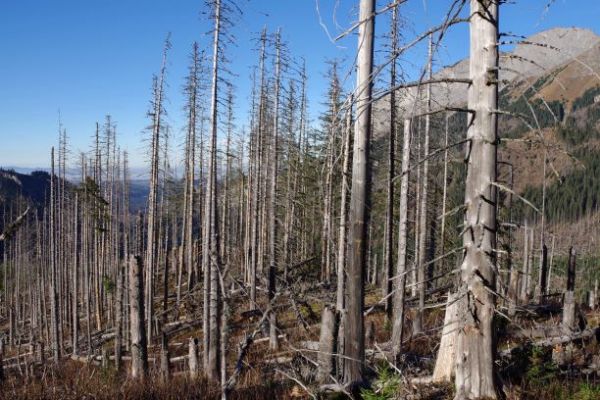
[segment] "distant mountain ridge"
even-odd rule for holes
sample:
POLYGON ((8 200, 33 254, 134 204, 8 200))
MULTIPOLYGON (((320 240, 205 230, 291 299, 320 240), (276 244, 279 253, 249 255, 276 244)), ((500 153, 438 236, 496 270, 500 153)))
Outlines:
MULTIPOLYGON (((574 27, 569 28, 559 27, 537 33, 526 38, 508 37, 502 40, 506 44, 516 43, 513 51, 500 54, 500 89, 509 86, 522 90, 544 76, 553 76, 551 88, 540 88, 540 96, 548 96, 549 101, 561 99, 568 102, 583 95, 586 90, 596 85, 600 85, 600 36, 591 30, 574 27)), ((468 85, 464 83, 438 83, 431 85, 433 109, 441 109, 447 107, 460 107, 466 105, 468 85)), ((418 114, 424 111, 423 94, 419 100, 418 89, 414 87, 398 92, 400 116, 408 116, 413 113, 418 114)), ((450 66, 445 67, 433 74, 434 80, 455 79, 469 79, 469 58, 465 58, 450 66)), ((389 113, 389 100, 387 96, 378 102, 375 108, 376 118, 375 132, 376 136, 389 131, 389 119, 384 117, 389 113)))

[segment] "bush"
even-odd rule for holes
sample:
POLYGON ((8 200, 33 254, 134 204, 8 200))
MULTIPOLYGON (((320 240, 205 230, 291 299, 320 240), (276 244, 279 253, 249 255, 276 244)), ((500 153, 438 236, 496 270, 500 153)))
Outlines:
POLYGON ((377 378, 373 383, 372 388, 364 389, 361 390, 361 395, 364 400, 388 400, 396 398, 396 395, 401 385, 400 378, 397 374, 394 374, 388 367, 382 367, 377 370, 377 378))

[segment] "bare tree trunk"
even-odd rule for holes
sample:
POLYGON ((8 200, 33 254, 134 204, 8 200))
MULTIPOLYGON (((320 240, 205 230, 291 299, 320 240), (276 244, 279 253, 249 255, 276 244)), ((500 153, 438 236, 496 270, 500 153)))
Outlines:
POLYGON ((470 41, 470 74, 472 82, 468 90, 468 107, 473 112, 467 134, 469 142, 469 151, 465 195, 465 225, 463 237, 465 252, 461 267, 460 306, 460 327, 457 340, 456 399, 497 398, 494 370, 495 341, 493 327, 493 320, 495 307, 496 219, 497 137, 498 67, 498 0, 471 0, 470 41))
POLYGON ((402 157, 402 165, 400 191, 399 216, 398 256, 397 263, 396 274, 394 278, 394 317, 392 335, 392 354, 396 365, 399 361, 403 339, 404 319, 404 304, 406 280, 407 246, 408 200, 410 169, 411 119, 404 120, 404 131, 402 157))
POLYGON ((205 230, 206 234, 203 258, 203 268, 210 270, 210 302, 204 306, 209 308, 209 329, 207 374, 213 381, 219 381, 220 377, 219 363, 220 359, 220 302, 219 277, 221 273, 217 200, 217 162, 218 92, 220 51, 219 45, 221 30, 221 0, 215 0, 214 5, 213 57, 212 66, 211 111, 210 110, 211 131, 210 152, 207 193, 205 207, 205 230))
POLYGON ((51 171, 50 194, 50 252, 51 274, 51 313, 52 339, 53 359, 55 363, 59 362, 61 355, 61 344, 59 338, 59 316, 58 293, 58 269, 55 244, 56 240, 56 205, 55 184, 54 151, 54 147, 52 147, 51 154, 51 171))
POLYGON ((528 256, 529 248, 529 237, 527 225, 527 219, 525 222, 523 235, 524 239, 523 262, 520 291, 520 299, 523 304, 526 304, 528 301, 528 277, 530 273, 529 266, 529 254, 528 256))
POLYGON ((73 249, 72 294, 72 353, 77 355, 78 351, 79 326, 78 305, 78 275, 80 260, 80 255, 79 240, 80 234, 79 225, 80 227, 79 218, 79 199, 77 191, 75 194, 73 228, 73 235, 72 239, 73 243, 73 249))
POLYGON ((449 293, 446 308, 444 322, 440 344, 433 374, 433 382, 450 382, 455 374, 456 360, 456 340, 458 335, 459 323, 459 305, 457 293, 449 293))
MULTIPOLYGON (((396 100, 396 93, 393 89, 390 94, 390 130, 388 146, 387 196, 386 203, 386 219, 384 243, 384 256, 383 263, 385 274, 384 292, 386 317, 388 321, 392 321, 393 317, 393 303, 392 292, 393 284, 392 280, 393 272, 393 249, 394 215, 394 191, 395 157, 396 117, 397 109, 396 100)), ((396 59, 395 55, 398 45, 398 6, 394 6, 392 10, 391 29, 391 52, 393 59, 391 63, 390 74, 390 88, 396 87, 396 59)))
MULTIPOLYGON (((423 329, 423 317, 425 301, 425 291, 426 287, 425 278, 425 271, 427 259, 426 244, 428 230, 427 225, 428 178, 429 164, 428 158, 429 154, 430 118, 429 112, 431 108, 431 85, 427 85, 426 98, 426 110, 423 151, 422 187, 420 199, 419 226, 419 239, 417 280, 418 296, 418 306, 413 325, 413 335, 422 333, 423 329)), ((432 38, 431 34, 429 39, 428 62, 428 79, 432 78, 432 55, 433 48, 432 38)))
POLYGON ((575 250, 572 246, 569 250, 569 254, 567 274, 567 284, 564 296, 562 327, 567 334, 573 332, 576 328, 576 303, 574 294, 575 286, 576 262, 576 257, 575 250))
POLYGON ((130 299, 130 323, 131 359, 131 376, 134 378, 145 379, 148 372, 147 343, 146 332, 144 325, 144 289, 142 267, 142 262, 140 256, 130 256, 129 263, 130 299))
POLYGON ((160 360, 160 367, 162 378, 166 381, 170 380, 171 375, 170 366, 170 357, 168 343, 168 339, 167 335, 163 330, 162 335, 161 345, 160 360))
POLYGON ((332 249, 333 221, 333 182, 336 140, 336 133, 339 126, 339 106, 340 86, 337 71, 337 63, 333 62, 330 73, 329 103, 327 127, 327 140, 324 170, 325 178, 323 190, 323 222, 321 236, 321 280, 324 282, 329 282, 331 278, 332 249))
POLYGON ((552 237, 551 252, 550 250, 549 264, 548 275, 546 293, 550 293, 551 289, 552 269, 553 265, 553 261, 555 245, 555 235, 553 235, 552 237))
POLYGON ((198 76, 200 67, 200 62, 198 50, 198 44, 194 42, 192 52, 192 63, 188 80, 188 84, 186 89, 188 97, 187 111, 188 122, 186 144, 186 174, 184 192, 184 211, 182 229, 182 240, 180 252, 180 258, 178 266, 177 283, 177 305, 179 306, 181 298, 182 273, 185 268, 188 276, 188 292, 192 289, 197 278, 194 274, 193 257, 193 226, 194 205, 195 163, 197 112, 198 80, 198 76))
POLYGON ((164 91, 164 82, 166 71, 167 53, 170 47, 169 38, 166 39, 159 78, 155 81, 152 120, 151 157, 150 193, 148 198, 147 235, 145 266, 146 270, 145 278, 146 302, 145 306, 147 329, 147 340, 152 341, 153 305, 153 290, 154 284, 153 280, 158 256, 158 248, 159 238, 157 237, 158 229, 158 201, 160 138, 161 136, 162 122, 161 118, 163 110, 162 106, 164 91))
MULTIPOLYGON (((442 205, 442 209, 440 235, 440 254, 445 254, 446 223, 447 203, 448 170, 448 156, 449 148, 448 144, 449 128, 449 116, 447 112, 445 115, 445 125, 444 148, 444 161, 443 184, 442 205)), ((444 257, 441 261, 442 268, 440 269, 445 273, 446 271, 445 264, 447 259, 444 257)))
POLYGON ((124 275, 123 267, 119 265, 117 273, 116 292, 115 328, 115 340, 114 344, 115 348, 115 368, 118 372, 121 368, 122 356, 122 343, 123 321, 123 309, 124 275))
POLYGON ((370 190, 369 153, 371 130, 371 112, 373 57, 375 10, 375 0, 360 0, 359 20, 362 22, 359 28, 358 43, 357 72, 357 116, 355 124, 355 137, 353 155, 352 184, 349 214, 350 233, 349 254, 347 269, 348 273, 347 290, 347 316, 344 329, 344 351, 346 358, 344 379, 350 386, 355 387, 363 383, 364 365, 365 361, 363 308, 364 302, 364 269, 366 260, 368 215, 370 200, 370 190))
POLYGON ((540 267, 538 283, 537 288, 538 299, 538 303, 543 303, 546 293, 547 283, 548 263, 547 265, 548 250, 546 244, 542 242, 542 247, 540 267))
POLYGON ((193 380, 198 377, 199 362, 198 361, 198 342, 197 338, 189 338, 188 355, 188 363, 190 376, 193 380))
POLYGON ((334 373, 334 363, 335 343, 337 335, 336 328, 336 314, 332 308, 327 306, 323 309, 320 334, 319 354, 317 355, 319 368, 317 381, 325 384, 334 373))
POLYGON ((350 189, 348 182, 351 162, 351 147, 353 142, 352 133, 352 98, 346 114, 346 121, 344 142, 342 176, 342 183, 340 205, 340 220, 338 242, 337 276, 336 308, 338 313, 342 313, 344 309, 345 267, 347 259, 346 255, 347 245, 347 219, 348 209, 347 202, 350 189))
MULTIPOLYGON (((271 139, 270 182, 269 225, 269 285, 268 289, 269 293, 269 302, 274 298, 276 290, 276 273, 277 269, 276 248, 276 243, 278 234, 276 220, 276 207, 278 158, 277 153, 279 125, 279 108, 280 86, 281 60, 281 54, 280 31, 278 31, 276 37, 276 45, 275 88, 273 131, 271 139)), ((270 328, 269 339, 269 346, 271 350, 277 350, 279 346, 278 342, 277 327, 276 321, 277 319, 276 313, 272 310, 269 316, 269 324, 270 328)))

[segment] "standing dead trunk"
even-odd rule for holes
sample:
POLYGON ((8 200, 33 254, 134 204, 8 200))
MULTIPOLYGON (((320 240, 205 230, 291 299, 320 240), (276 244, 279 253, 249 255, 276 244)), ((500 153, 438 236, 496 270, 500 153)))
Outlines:
POLYGON ((555 235, 552 235, 552 241, 550 255, 549 260, 548 275, 546 292, 550 294, 551 288, 552 272, 555 243, 555 235))
POLYGON ((455 374, 456 358, 456 340, 458 335, 459 323, 458 294, 449 293, 446 308, 444 323, 442 330, 442 334, 433 374, 433 382, 450 382, 455 374))
POLYGON ((155 77, 152 122, 151 153, 151 162, 150 191, 148 197, 147 234, 145 262, 146 273, 145 278, 146 302, 145 306, 147 329, 146 334, 149 341, 152 337, 154 272, 157 270, 159 240, 158 236, 158 211, 159 159, 161 139, 163 106, 162 105, 164 93, 164 81, 166 73, 167 54, 170 47, 169 37, 167 37, 164 48, 160 73, 158 80, 155 77))
POLYGON ((470 35, 470 74, 472 82, 468 89, 468 108, 472 113, 467 135, 469 146, 465 195, 465 224, 463 237, 464 257, 461 267, 460 304, 460 327, 457 340, 456 399, 497 398, 494 365, 495 344, 493 326, 495 309, 496 225, 497 133, 498 75, 498 0, 471 0, 470 35))
POLYGON ((79 240, 80 233, 79 228, 79 199, 77 191, 75 194, 75 199, 73 225, 73 234, 72 241, 73 245, 72 288, 72 350, 73 354, 78 354, 78 349, 79 329, 78 288, 79 278, 78 274, 80 257, 79 240))
POLYGON ((162 335, 161 345, 160 360, 160 367, 161 373, 163 380, 167 381, 171 378, 170 365, 170 357, 168 343, 168 339, 167 335, 163 330, 162 335))
POLYGON ((187 122, 185 180, 183 205, 182 238, 177 274, 177 305, 179 306, 181 298, 181 289, 183 269, 187 271, 188 292, 192 289, 195 284, 197 278, 194 273, 193 258, 193 229, 194 199, 196 148, 197 105, 198 91, 198 76, 200 72, 200 57, 198 51, 198 44, 194 42, 192 50, 192 61, 186 89, 186 94, 188 95, 187 110, 187 122))
POLYGON ((53 359, 55 363, 59 362, 61 354, 61 349, 59 337, 59 322, 58 277, 57 252, 55 247, 57 226, 56 228, 56 209, 55 180, 54 147, 52 147, 51 154, 50 211, 50 227, 49 225, 50 245, 51 293, 50 292, 51 308, 51 321, 52 341, 53 359))
MULTIPOLYGON (((396 97, 396 91, 392 90, 390 94, 390 130, 388 142, 388 159, 387 182, 386 215, 386 222, 384 236, 384 255, 383 260, 385 275, 384 292, 386 317, 389 322, 393 317, 393 303, 392 292, 393 284, 392 280, 393 272, 393 252, 394 214, 394 189, 395 159, 396 117, 397 112, 396 97)), ((392 59, 390 71, 390 88, 396 87, 396 65, 397 63, 395 55, 398 45, 398 5, 392 8, 391 30, 391 49, 392 59)))
POLYGON ((217 144, 218 122, 218 92, 219 76, 221 21, 221 0, 214 0, 214 16, 212 76, 210 116, 210 148, 208 174, 208 182, 205 206, 205 235, 203 250, 203 268, 210 271, 210 302, 204 306, 209 308, 209 329, 203 333, 208 335, 208 346, 207 375, 213 380, 218 382, 220 378, 220 371, 219 367, 220 359, 220 298, 221 294, 219 288, 221 269, 219 238, 217 198, 217 144))
POLYGON ((118 372, 121 368, 122 350, 122 343, 123 321, 123 294, 124 274, 123 269, 120 265, 117 272, 116 295, 115 325, 115 339, 114 343, 115 361, 115 368, 118 372))
POLYGON ((529 258, 528 254, 529 250, 529 237, 527 225, 527 219, 525 225, 523 229, 524 246, 523 253, 523 265, 521 278, 520 293, 520 299, 521 303, 526 304, 528 301, 528 290, 529 292, 528 284, 529 280, 528 278, 530 273, 529 266, 529 258))
POLYGON ((345 268, 347 256, 346 252, 347 248, 347 231, 348 195, 349 191, 348 176, 350 170, 351 158, 351 146, 353 142, 352 135, 352 112, 351 99, 349 108, 346 114, 346 122, 344 140, 343 159, 340 206, 340 219, 338 240, 337 271, 337 279, 336 308, 338 313, 342 313, 344 308, 345 268))
POLYGON ((576 328, 576 303, 574 294, 575 286, 576 262, 576 257, 575 250, 572 246, 569 250, 569 254, 567 274, 567 284, 563 302, 563 310, 562 327, 565 333, 572 333, 576 328))
MULTIPOLYGON (((429 169, 429 163, 428 159, 429 153, 430 119, 429 112, 431 108, 431 85, 427 85, 426 92, 426 111, 423 150, 422 183, 422 187, 420 199, 419 224, 419 239, 417 280, 418 302, 418 306, 413 325, 413 335, 422 333, 423 329, 423 315, 425 307, 425 303, 426 275, 425 271, 427 259, 426 245, 428 228, 427 227, 427 212, 429 169)), ((432 79, 432 63, 433 51, 432 34, 429 38, 427 75, 428 79, 432 79)))
MULTIPOLYGON (((277 171, 278 157, 277 153, 279 128, 279 108, 280 86, 281 60, 281 51, 280 32, 278 31, 276 37, 276 65, 274 111, 273 130, 271 140, 270 175, 269 200, 269 276, 268 283, 269 301, 273 300, 276 290, 276 274, 277 270, 276 247, 277 236, 278 234, 276 220, 277 171)), ((271 310, 269 314, 269 325, 270 329, 269 338, 269 348, 275 352, 279 347, 277 331, 277 316, 274 310, 271 310)))
POLYGON ((404 303, 406 282, 407 244, 408 201, 410 170, 411 119, 404 120, 404 131, 402 157, 402 165, 400 191, 399 216, 398 256, 397 263, 396 274, 394 278, 394 317, 392 333, 392 354, 394 359, 394 363, 398 364, 401 352, 404 324, 404 303))
POLYGON ((140 256, 130 256, 129 263, 130 303, 130 322, 131 374, 132 378, 145 379, 148 372, 147 341, 144 323, 144 291, 142 273, 142 262, 140 256))
POLYGON ((548 266, 547 262, 548 252, 547 246, 542 242, 542 247, 540 267, 538 283, 537 287, 538 303, 543 303, 546 293, 548 272, 548 266))
POLYGON ((188 355, 188 363, 190 376, 193 380, 198 377, 199 364, 198 357, 198 342, 197 338, 189 338, 188 355))
POLYGON ((365 361, 363 308, 364 304, 364 271, 366 263, 367 237, 367 229, 369 217, 370 199, 370 179, 369 154, 371 135, 371 115, 373 56, 375 13, 375 0, 361 0, 359 15, 360 24, 358 37, 356 119, 353 153, 352 183, 349 214, 349 254, 347 268, 348 277, 346 289, 347 311, 344 329, 345 381, 352 387, 357 387, 363 383, 364 365, 365 361))
POLYGON ((334 373, 334 357, 337 334, 337 329, 336 312, 331 307, 327 306, 323 309, 322 316, 319 345, 318 362, 318 381, 322 383, 326 383, 334 373))

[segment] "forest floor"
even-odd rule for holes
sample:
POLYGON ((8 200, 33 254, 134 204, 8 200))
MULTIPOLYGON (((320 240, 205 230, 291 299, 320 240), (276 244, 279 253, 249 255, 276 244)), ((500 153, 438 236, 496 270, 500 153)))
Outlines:
MULTIPOLYGON (((202 338, 200 324, 195 323, 183 328, 169 338, 172 377, 168 380, 162 378, 158 364, 160 345, 149 347, 150 375, 143 383, 126 377, 129 366, 126 359, 120 372, 116 371, 112 360, 102 366, 99 355, 87 363, 83 357, 74 359, 67 357, 58 366, 51 363, 36 364, 27 356, 28 346, 6 346, 4 379, 0 389, 0 399, 221 399, 220 389, 203 378, 191 379, 186 371, 189 338, 202 338)), ((560 321, 560 305, 550 303, 543 307, 530 306, 509 323, 504 318, 497 323, 498 350, 501 355, 498 360, 498 380, 507 399, 600 400, 600 341, 594 335, 574 342, 557 345, 536 345, 557 331, 560 321)), ((323 303, 309 293, 304 293, 303 300, 297 301, 294 307, 282 300, 277 304, 280 345, 278 351, 271 351, 265 334, 259 332, 242 363, 243 369, 235 388, 230 394, 229 399, 301 399, 320 398, 341 399, 343 395, 320 392, 316 377, 316 351, 309 346, 319 340, 320 318, 323 303)), ((365 390, 362 397, 367 400, 402 399, 422 400, 453 399, 452 384, 417 384, 413 378, 424 378, 432 374, 440 339, 444 311, 441 307, 429 309, 424 320, 424 334, 412 338, 407 328, 401 377, 377 350, 385 346, 391 333, 382 307, 377 305, 381 295, 377 289, 369 288, 366 298, 368 313, 365 325, 374 327, 372 336, 367 338, 370 389, 365 390)), ((239 345, 247 335, 256 330, 260 316, 237 311, 232 318, 228 355, 228 374, 232 373, 238 359, 239 345)), ((598 327, 600 311, 584 310, 588 329, 598 327)), ((187 317, 201 319, 197 309, 187 317)), ((103 345, 112 352, 112 343, 108 341, 103 345)), ((241 300, 232 307, 238 311, 242 305, 241 300)), ((443 304, 443 297, 439 295, 437 302, 443 304)))

